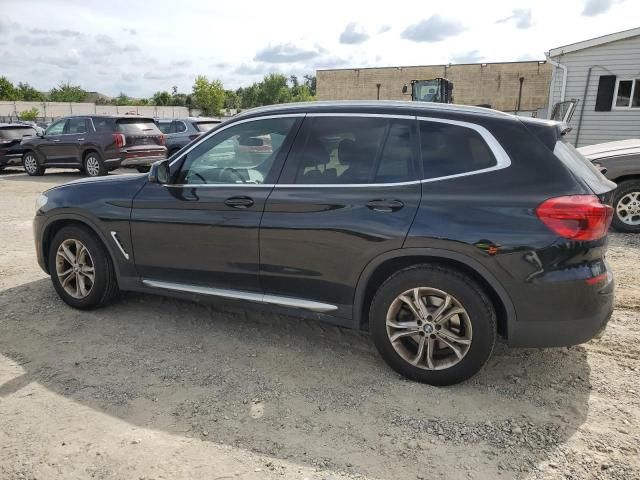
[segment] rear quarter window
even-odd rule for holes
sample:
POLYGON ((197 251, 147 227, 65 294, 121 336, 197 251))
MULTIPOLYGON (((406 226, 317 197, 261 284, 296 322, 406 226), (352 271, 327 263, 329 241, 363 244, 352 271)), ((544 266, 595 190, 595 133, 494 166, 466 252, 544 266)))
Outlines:
POLYGON ((491 149, 481 134, 473 128, 447 123, 420 121, 420 134, 421 154, 425 179, 430 179, 467 173, 482 170, 496 166, 497 161, 491 149))
POLYGON ((160 135, 161 133, 154 121, 150 119, 144 119, 132 118, 130 119, 121 119, 117 120, 117 126, 116 124, 117 131, 125 134, 136 135, 160 135))

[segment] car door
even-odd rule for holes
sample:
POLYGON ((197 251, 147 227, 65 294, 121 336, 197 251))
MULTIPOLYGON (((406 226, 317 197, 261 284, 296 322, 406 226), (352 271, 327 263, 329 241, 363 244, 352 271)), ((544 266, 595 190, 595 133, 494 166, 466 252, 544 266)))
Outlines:
POLYGON ((81 163, 84 149, 84 144, 89 141, 88 135, 91 135, 90 128, 91 128, 89 119, 85 117, 77 117, 69 119, 65 128, 65 134, 60 143, 60 147, 66 158, 65 162, 74 163, 81 163))
POLYGON ((387 251, 401 248, 417 210, 421 194, 417 173, 416 117, 350 115, 308 114, 293 146, 280 180, 267 201, 260 231, 261 281, 266 294, 282 295, 321 303, 324 311, 332 311, 335 315, 350 318, 356 283, 365 266, 374 258, 387 251))
POLYGON ((64 161, 65 155, 63 144, 64 131, 67 123, 67 119, 61 119, 51 124, 46 130, 44 135, 40 140, 38 148, 38 153, 40 153, 46 163, 56 163, 60 161, 64 161))
POLYGON ((135 262, 139 274, 147 284, 180 290, 194 291, 194 286, 248 292, 260 292, 258 243, 259 225, 265 203, 281 170, 287 152, 300 123, 300 115, 243 119, 229 125, 191 147, 172 162, 172 182, 167 185, 147 183, 134 199, 131 220, 131 231, 135 262), (271 148, 270 152, 253 152, 251 145, 269 137, 271 148))

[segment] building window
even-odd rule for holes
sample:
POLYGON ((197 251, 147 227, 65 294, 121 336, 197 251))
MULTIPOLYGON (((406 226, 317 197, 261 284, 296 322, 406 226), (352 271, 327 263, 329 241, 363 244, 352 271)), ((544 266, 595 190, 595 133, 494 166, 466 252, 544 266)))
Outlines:
POLYGON ((616 83, 613 108, 640 108, 640 79, 620 79, 616 83))

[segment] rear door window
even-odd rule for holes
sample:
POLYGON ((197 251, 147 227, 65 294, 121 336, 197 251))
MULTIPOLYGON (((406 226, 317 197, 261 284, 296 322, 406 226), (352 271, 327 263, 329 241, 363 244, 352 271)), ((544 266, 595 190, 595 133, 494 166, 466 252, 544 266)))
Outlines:
POLYGON ((293 157, 298 160, 294 183, 303 184, 372 184, 401 182, 415 179, 412 142, 413 121, 409 121, 375 117, 339 117, 323 116, 309 119, 303 143, 295 148, 293 157))
POLYGON ((68 120, 65 133, 70 134, 77 134, 86 133, 88 130, 87 123, 87 119, 83 118, 72 118, 68 120))
POLYGON ((420 121, 420 142, 423 167, 424 179, 440 178, 482 170, 495 166, 497 162, 493 153, 480 133, 472 128, 448 123, 420 121))
POLYGON ((152 119, 127 118, 117 120, 117 131, 128 135, 160 135, 161 132, 152 119))
POLYGON ((186 131, 186 125, 181 121, 174 121, 173 124, 172 128, 172 132, 179 133, 186 131))
POLYGON ((158 122, 157 125, 158 129, 164 134, 168 134, 171 133, 172 122, 158 122))

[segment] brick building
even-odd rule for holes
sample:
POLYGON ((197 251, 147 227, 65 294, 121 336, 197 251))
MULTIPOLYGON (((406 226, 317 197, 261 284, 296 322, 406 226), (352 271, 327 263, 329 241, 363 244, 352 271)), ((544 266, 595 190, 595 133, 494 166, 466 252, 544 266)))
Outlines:
POLYGON ((317 70, 317 100, 363 100, 370 99, 393 100, 409 100, 410 96, 402 95, 402 85, 410 85, 411 80, 421 80, 444 76, 454 83, 453 99, 454 103, 471 105, 490 104, 493 108, 505 111, 533 111, 545 108, 547 103, 552 69, 546 61, 526 61, 522 62, 487 63, 372 68, 317 70))

